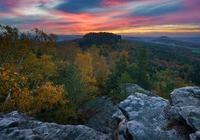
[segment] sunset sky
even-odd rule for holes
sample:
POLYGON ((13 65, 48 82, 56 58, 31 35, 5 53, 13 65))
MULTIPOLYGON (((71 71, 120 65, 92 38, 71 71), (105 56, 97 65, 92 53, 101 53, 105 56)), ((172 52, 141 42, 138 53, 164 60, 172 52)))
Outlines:
POLYGON ((100 31, 111 32, 123 35, 144 36, 158 36, 162 35, 175 36, 200 36, 200 0, 0 0, 0 24, 5 25, 9 25, 13 27, 16 27, 23 31, 29 31, 34 28, 38 28, 50 33, 61 34, 67 34, 78 35, 90 32, 98 32, 100 31))

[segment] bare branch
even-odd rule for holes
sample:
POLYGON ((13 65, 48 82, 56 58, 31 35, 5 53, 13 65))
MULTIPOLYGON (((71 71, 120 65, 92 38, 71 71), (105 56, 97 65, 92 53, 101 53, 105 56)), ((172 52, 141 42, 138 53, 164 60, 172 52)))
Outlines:
POLYGON ((18 68, 20 66, 24 59, 25 55, 25 53, 21 58, 18 64, 18 68))

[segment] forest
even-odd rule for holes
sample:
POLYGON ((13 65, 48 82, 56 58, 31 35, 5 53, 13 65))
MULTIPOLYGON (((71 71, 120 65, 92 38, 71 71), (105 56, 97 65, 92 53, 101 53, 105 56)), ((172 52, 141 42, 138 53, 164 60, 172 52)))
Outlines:
POLYGON ((176 88, 185 86, 200 85, 200 53, 194 52, 190 49, 185 47, 175 47, 164 44, 158 44, 130 41, 122 39, 121 36, 111 33, 89 33, 82 37, 84 38, 67 41, 57 42, 57 36, 54 34, 48 34, 36 28, 26 33, 22 33, 16 28, 0 25, 0 113, 6 113, 14 110, 31 115, 43 121, 54 122, 61 124, 81 124, 87 121, 95 112, 92 107, 95 102, 95 97, 108 96, 112 98, 114 103, 118 103, 127 97, 125 87, 132 83, 137 84, 143 88, 159 95, 167 99, 169 98, 168 94, 176 88))

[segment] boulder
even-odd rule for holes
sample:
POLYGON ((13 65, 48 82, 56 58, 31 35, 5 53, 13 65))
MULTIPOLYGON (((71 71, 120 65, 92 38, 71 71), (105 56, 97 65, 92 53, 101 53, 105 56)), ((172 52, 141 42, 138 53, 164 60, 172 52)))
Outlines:
POLYGON ((194 87, 188 86, 190 87, 185 87, 176 89, 172 92, 170 93, 170 97, 172 106, 176 107, 191 106, 198 106, 196 107, 200 106, 200 87, 194 87))
MULTIPOLYGON (((160 97, 156 96, 149 96, 142 93, 139 93, 135 92, 137 93, 131 95, 126 99, 119 104, 119 108, 123 114, 126 119, 124 122, 119 124, 118 129, 118 135, 121 136, 120 132, 123 132, 123 135, 125 139, 143 140, 167 140, 165 139, 175 140, 179 139, 184 140, 188 138, 184 135, 180 135, 174 128, 167 129, 168 121, 169 121, 168 110, 170 105, 169 101, 160 97)), ((112 116, 116 117, 119 116, 119 119, 124 117, 118 112, 112 116)))
POLYGON ((181 122, 191 127, 196 132, 192 134, 190 134, 190 139, 195 140, 200 139, 200 132, 199 134, 200 128, 200 88, 198 87, 185 87, 174 90, 172 93, 170 93, 171 102, 172 106, 169 111, 170 118, 181 122))
POLYGON ((74 125, 59 125, 55 123, 47 123, 38 121, 33 118, 26 115, 21 114, 16 111, 11 112, 11 113, 3 115, 0 116, 0 140, 19 140, 23 139, 28 140, 61 140, 65 139, 72 140, 100 140, 111 140, 107 135, 103 134, 92 129, 86 126, 82 125, 72 126, 74 125))

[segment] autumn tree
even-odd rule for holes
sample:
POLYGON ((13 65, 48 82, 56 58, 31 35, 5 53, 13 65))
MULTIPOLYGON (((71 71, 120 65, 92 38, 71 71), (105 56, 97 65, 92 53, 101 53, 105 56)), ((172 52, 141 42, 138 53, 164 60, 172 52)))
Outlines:
POLYGON ((93 74, 96 80, 96 84, 98 87, 100 92, 103 92, 103 90, 105 87, 105 80, 107 79, 109 71, 109 68, 106 62, 106 60, 104 56, 100 56, 100 49, 95 46, 94 46, 90 48, 86 51, 89 52, 92 58, 92 64, 93 70, 93 74))
POLYGON ((81 53, 81 50, 79 49, 77 44, 71 41, 66 41, 60 45, 56 48, 56 50, 58 57, 60 57, 63 61, 67 61, 71 63, 73 63, 75 60, 78 53, 81 53))
POLYGON ((92 64, 93 59, 92 58, 90 54, 91 53, 86 52, 84 53, 78 53, 74 63, 77 68, 81 71, 82 79, 85 83, 85 84, 88 88, 88 94, 92 95, 91 96, 91 99, 96 94, 95 92, 97 91, 96 82, 96 78, 94 76, 94 72, 92 64))
POLYGON ((52 34, 49 35, 35 28, 35 37, 31 38, 29 32, 28 34, 22 33, 16 28, 12 28, 8 26, 0 26, 1 31, 0 34, 0 98, 0 111, 4 112, 8 112, 13 110, 17 110, 21 112, 27 113, 37 117, 40 114, 46 114, 44 113, 49 112, 58 106, 64 106, 68 102, 66 98, 67 92, 64 91, 63 86, 59 86, 54 84, 52 78, 57 75, 57 70, 56 63, 52 57, 56 41, 56 36, 52 34), (38 54, 38 50, 40 50, 40 54, 38 54))

